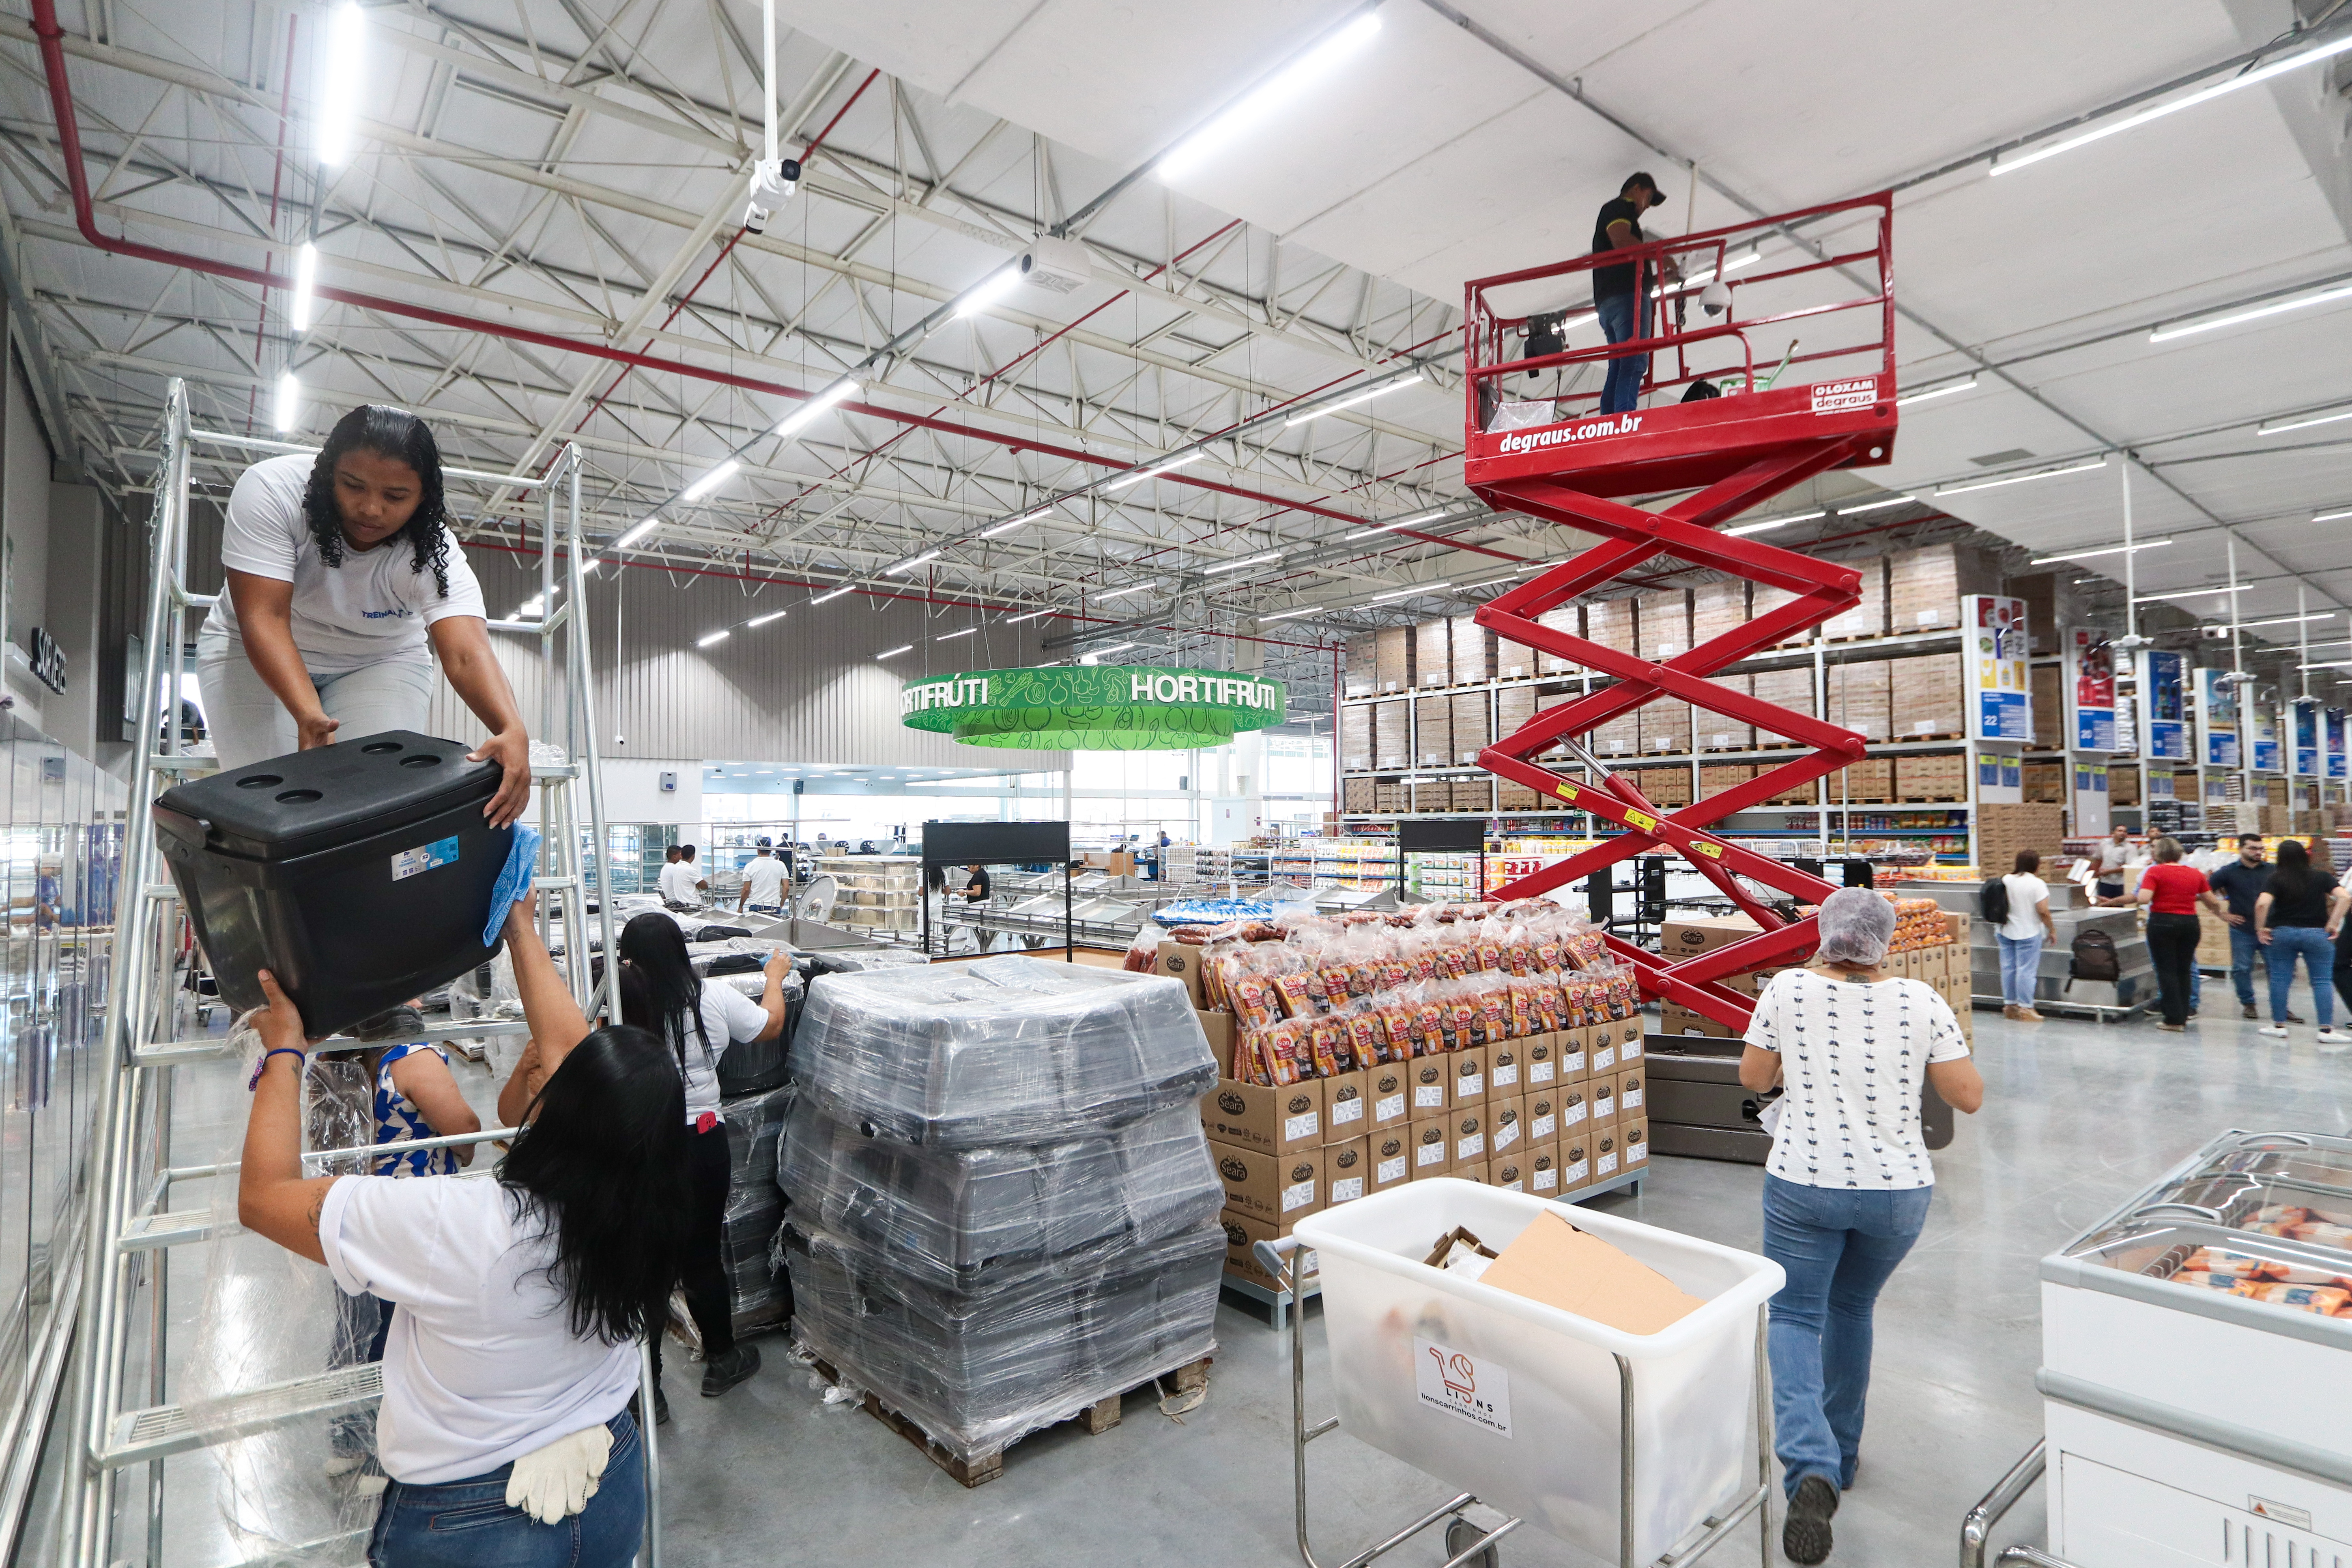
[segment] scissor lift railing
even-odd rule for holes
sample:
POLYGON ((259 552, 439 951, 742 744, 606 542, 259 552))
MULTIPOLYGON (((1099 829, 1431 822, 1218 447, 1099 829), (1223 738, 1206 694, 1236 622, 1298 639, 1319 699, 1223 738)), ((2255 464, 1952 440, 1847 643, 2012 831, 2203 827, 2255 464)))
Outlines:
POLYGON ((1815 944, 1812 919, 1786 921, 1740 879, 1813 904, 1833 885, 1707 830, 1710 824, 1844 767, 1865 752, 1861 734, 1714 683, 1710 676, 1858 603, 1856 570, 1721 531, 1740 513, 1825 470, 1888 461, 1895 432, 1889 195, 1883 195, 1469 283, 1466 287, 1465 479, 1487 503, 1599 535, 1604 541, 1487 603, 1475 617, 1503 637, 1546 651, 1614 680, 1539 715, 1479 754, 1482 767, 1623 830, 1602 843, 1496 890, 1496 900, 1538 894, 1646 852, 1675 851, 1763 929, 1758 936, 1675 963, 1612 936, 1611 949, 1635 967, 1644 992, 1734 1026, 1745 1026, 1751 1002, 1720 983, 1724 977, 1793 958, 1815 944), (1630 574, 1663 555, 1789 592, 1790 600, 1676 656, 1650 660, 1538 623, 1544 613, 1630 574), (1680 700, 1814 750, 1679 809, 1663 810, 1579 740, 1598 726, 1657 700, 1680 700), (1622 342, 1514 359, 1507 344, 1529 317, 1566 310, 1596 264, 1637 265, 1646 284, 1675 257, 1688 262, 1661 307, 1720 279, 1732 297, 1721 319, 1622 342), (1615 415, 1582 415, 1499 429, 1503 377, 1633 354, 1674 355, 1672 374, 1644 381, 1651 392, 1717 375, 1744 377, 1738 393, 1615 415), (1830 370, 1830 380, 1759 388, 1755 372, 1759 334, 1797 321, 1845 333, 1802 353, 1793 341, 1780 363, 1830 370), (1778 238, 1797 259, 1739 276, 1741 260, 1778 238), (1564 745, 1587 770, 1575 783, 1534 759, 1564 745), (1874 230, 1867 247, 1835 251, 1834 234, 1867 219, 1874 230), (1693 491, 1655 512, 1610 498, 1693 491), (1819 246, 1794 237, 1815 228, 1833 237, 1819 246), (1769 302, 1743 311, 1742 295, 1769 302))
MULTIPOLYGON (((168 395, 151 523, 151 563, 137 744, 125 828, 115 952, 100 1061, 100 1104, 89 1196, 88 1255, 68 1424, 75 1461, 59 1568, 99 1568, 125 1560, 116 1540, 117 1478, 129 1466, 147 1466, 147 1568, 162 1566, 165 1459, 271 1427, 368 1406, 382 1394, 375 1363, 334 1369, 209 1400, 200 1422, 168 1397, 168 1274, 160 1254, 234 1226, 234 1163, 174 1165, 172 1119, 175 1075, 184 1070, 235 1071, 224 1037, 182 1037, 178 983, 195 955, 184 910, 161 862, 149 805, 172 782, 215 765, 213 757, 190 753, 180 717, 191 616, 214 602, 189 590, 189 468, 199 446, 302 453, 313 448, 193 428, 184 384, 174 379, 168 395), (145 1293, 145 1403, 129 1404, 133 1308, 145 1293), (174 1189, 209 1181, 217 1186, 209 1206, 174 1208, 174 1189)), ((604 951, 614 942, 604 853, 605 826, 583 590, 580 452, 568 446, 539 479, 445 467, 445 479, 540 494, 541 621, 490 625, 537 635, 542 668, 536 740, 562 735, 562 758, 531 764, 542 851, 537 876, 542 935, 562 918, 571 988, 592 1019, 607 1008, 607 983, 593 979, 586 942, 591 891, 604 951)), ((288 1544, 268 1558, 358 1562, 365 1531, 327 1540, 288 1544)), ((522 1022, 479 1019, 426 1026, 427 1038, 522 1037, 522 1022)), ((306 1152, 305 1170, 355 1164, 374 1148, 306 1152)), ((511 1137, 513 1129, 493 1128, 470 1135, 415 1141, 398 1147, 449 1146, 511 1137)), ((658 1468, 652 1430, 645 1432, 650 1500, 658 1501, 658 1468)), ((658 1508, 648 1508, 648 1563, 659 1563, 658 1508)))

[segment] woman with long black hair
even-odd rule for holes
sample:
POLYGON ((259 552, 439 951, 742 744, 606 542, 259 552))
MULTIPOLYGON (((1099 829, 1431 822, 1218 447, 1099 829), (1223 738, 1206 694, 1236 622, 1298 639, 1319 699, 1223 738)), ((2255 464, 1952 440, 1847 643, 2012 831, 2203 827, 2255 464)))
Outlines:
POLYGON ((488 639, 483 595, 460 548, 449 535, 438 445, 425 421, 402 408, 366 405, 339 419, 316 458, 295 453, 255 463, 239 477, 226 510, 222 552, 226 584, 198 636, 197 674, 205 719, 225 769, 387 730, 424 731, 430 706, 434 655, 459 696, 491 734, 469 760, 495 758, 505 771, 501 787, 485 812, 499 826, 521 814, 530 793, 529 741, 511 689, 488 639))
MULTIPOLYGON (((697 976, 678 923, 666 913, 649 911, 629 920, 618 938, 625 1018, 661 1037, 673 1052, 686 1087, 682 1116, 689 1130, 681 1166, 689 1186, 678 1277, 704 1347, 703 1395, 714 1398, 751 1376, 761 1365, 756 1347, 735 1343, 729 1284, 721 1253, 721 1234, 731 1171, 718 1079, 718 1065, 731 1043, 772 1040, 782 1029, 786 1010, 782 983, 791 965, 780 952, 765 964, 763 994, 756 1004, 733 987, 697 976)), ((656 1421, 667 1419, 667 1400, 659 1386, 661 1351, 655 1337, 656 1421)))
POLYGON ((266 971, 260 977, 270 1005, 254 1020, 263 1043, 239 1175, 238 1220, 247 1227, 328 1268, 346 1294, 371 1293, 395 1307, 384 1347, 377 1451, 388 1477, 367 1553, 373 1568, 439 1568, 483 1563, 625 1568, 638 1550, 644 1521, 643 1456, 629 1402, 639 1385, 639 1342, 660 1329, 657 1304, 677 1269, 677 1215, 686 1202, 683 1087, 673 1056, 655 1036, 626 1025, 591 1029, 536 934, 528 899, 510 913, 506 931, 531 1041, 499 1099, 501 1120, 522 1129, 489 1182, 452 1175, 303 1177, 299 1099, 308 1047, 299 1014, 266 971))
POLYGON ((2315 865, 2309 848, 2300 840, 2285 839, 2278 846, 2275 867, 2256 902, 2255 928, 2269 978, 2271 1022, 2256 1031, 2262 1036, 2285 1037, 2295 958, 2303 958, 2313 994, 2318 1044, 2331 1046, 2352 1044, 2352 1038, 2335 1030, 2332 984, 2337 942, 2352 897, 2331 871, 2315 865))

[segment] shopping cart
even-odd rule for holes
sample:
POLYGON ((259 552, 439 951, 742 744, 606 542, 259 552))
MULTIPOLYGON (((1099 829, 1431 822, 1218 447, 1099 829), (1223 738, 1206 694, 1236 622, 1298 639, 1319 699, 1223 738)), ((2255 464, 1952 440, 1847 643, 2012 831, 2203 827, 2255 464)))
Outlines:
POLYGON ((1766 1306, 1785 1278, 1770 1260, 1612 1215, 1574 1210, 1571 1223, 1654 1268, 1705 1304, 1658 1334, 1636 1336, 1420 1262, 1431 1240, 1462 1225, 1499 1249, 1544 1212, 1568 1213, 1546 1199, 1443 1177, 1391 1189, 1306 1220, 1293 1237, 1256 1244, 1258 1260, 1287 1289, 1309 1270, 1318 1274, 1339 1414, 1310 1425, 1305 1409, 1305 1343, 1297 1317, 1290 1327, 1295 1521, 1298 1551, 1307 1568, 1326 1568, 1310 1542, 1307 1445, 1344 1426, 1352 1435, 1462 1489, 1454 1496, 1335 1567, 1360 1568, 1444 1521, 1448 1568, 1498 1568, 1497 1542, 1529 1523, 1621 1568, 1686 1568, 1757 1514, 1766 1562, 1770 1560, 1770 1425, 1764 1365, 1766 1306), (1486 1531, 1464 1514, 1475 1503, 1507 1515, 1486 1531), (1751 1407, 1754 1483, 1742 1482, 1751 1407), (1614 1439, 1614 1486, 1598 1458, 1614 1439))

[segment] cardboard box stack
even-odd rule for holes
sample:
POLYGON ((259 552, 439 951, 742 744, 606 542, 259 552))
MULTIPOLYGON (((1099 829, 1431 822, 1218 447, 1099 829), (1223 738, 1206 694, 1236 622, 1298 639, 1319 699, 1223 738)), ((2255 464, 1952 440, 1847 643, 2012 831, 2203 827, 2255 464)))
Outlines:
POLYGON ((1375 702, 1371 705, 1374 767, 1380 769, 1405 769, 1414 765, 1410 752, 1410 703, 1400 699, 1375 702))
POLYGON ((1411 627, 1384 627, 1375 633, 1375 689, 1382 694, 1408 689, 1412 683, 1414 640, 1411 627))
POLYGON ((1493 633, 1476 622, 1475 616, 1461 616, 1451 620, 1449 640, 1451 676, 1456 685, 1489 679, 1496 674, 1496 638, 1493 633))
MULTIPOLYGON (((1745 751, 1759 743, 1755 727, 1694 702, 1691 706, 1693 735, 1696 750, 1703 752, 1745 751)), ((1752 678, 1745 675, 1713 678, 1707 682, 1711 687, 1743 696, 1753 695, 1752 678)))
MULTIPOLYGON (((1538 625, 1574 636, 1583 636, 1584 620, 1580 605, 1572 602, 1543 612, 1537 619, 1538 625)), ((1570 672, 1582 668, 1545 650, 1538 650, 1536 655, 1536 668, 1531 673, 1545 675, 1570 672)))
POLYGON ((1890 674, 1890 729, 1892 740, 1909 740, 1959 736, 1965 732, 1966 712, 1959 653, 1951 652, 1888 660, 1890 674))
POLYGON ((1959 600, 1963 595, 2000 592, 2001 580, 1995 560, 1984 552, 1965 546, 1943 544, 1898 552, 1888 559, 1890 626, 1895 635, 1954 628, 1959 626, 1959 600))
POLYGON ((2047 859, 2057 855, 2063 840, 2063 810, 2058 805, 2030 803, 2017 804, 1980 804, 1975 812, 1979 871, 1988 875, 2003 874, 2013 867, 2017 850, 2032 847, 2047 859))
MULTIPOLYGON (((1960 1018, 1965 1034, 1969 1029, 1969 915, 1943 910, 1928 899, 1897 899, 1888 893, 1897 909, 1897 925, 1885 968, 1889 974, 1918 979, 1934 986, 1960 1018)), ((1672 962, 1720 949, 1757 934, 1761 929, 1743 913, 1685 917, 1668 921, 1662 930, 1662 953, 1672 962)), ((1662 1035, 1727 1040, 1739 1037, 1736 1029, 1694 1010, 1670 1003, 1662 1005, 1659 1028, 1662 1035)), ((1794 963, 1732 974, 1721 981, 1727 987, 1749 997, 1759 995, 1772 975, 1794 963)))
POLYGON ((1490 742, 1487 693, 1482 690, 1457 693, 1450 700, 1452 760, 1460 763, 1475 763, 1478 753, 1490 742))
POLYGON ((1451 622, 1441 619, 1419 623, 1414 628, 1414 685, 1418 687, 1442 687, 1451 683, 1451 622))
POLYGON ((1832 641, 1854 640, 1885 636, 1887 605, 1885 584, 1885 560, 1881 556, 1842 563, 1855 568, 1861 576, 1859 602, 1851 609, 1823 623, 1821 635, 1832 641))

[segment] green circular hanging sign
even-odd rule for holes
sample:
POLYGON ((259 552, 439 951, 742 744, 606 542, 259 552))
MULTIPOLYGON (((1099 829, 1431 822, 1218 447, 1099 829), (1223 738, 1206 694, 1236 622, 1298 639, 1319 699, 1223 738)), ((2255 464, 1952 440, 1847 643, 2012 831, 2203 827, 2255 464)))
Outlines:
POLYGON ((961 743, 995 747, 1129 751, 1212 747, 1227 743, 1237 731, 1259 729, 1283 721, 1286 689, 1281 681, 1226 671, 1125 666, 1069 666, 977 671, 910 680, 901 689, 901 722, 908 727, 949 734, 961 743))

